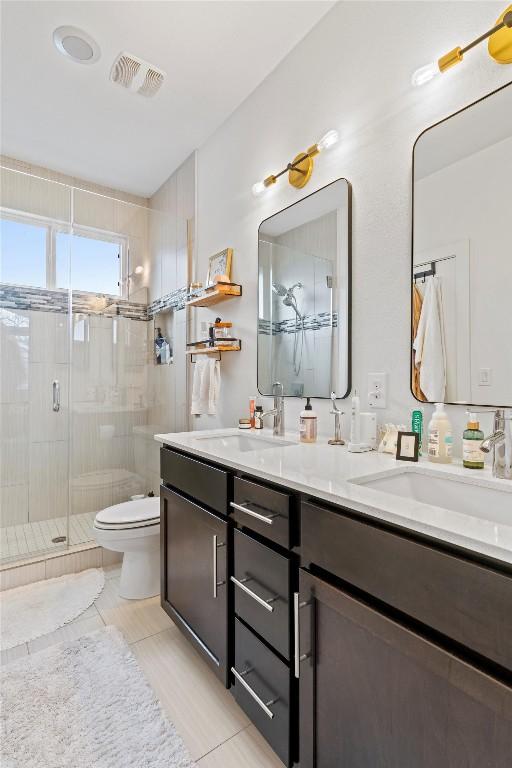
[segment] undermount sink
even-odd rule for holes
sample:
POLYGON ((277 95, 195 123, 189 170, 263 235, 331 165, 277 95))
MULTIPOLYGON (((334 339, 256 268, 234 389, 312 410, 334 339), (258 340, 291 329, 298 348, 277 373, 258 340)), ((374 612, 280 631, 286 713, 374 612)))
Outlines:
POLYGON ((203 443, 205 448, 210 447, 214 448, 217 447, 232 448, 239 451, 244 452, 269 449, 270 448, 277 448, 294 445, 295 443, 277 438, 273 438, 257 437, 253 435, 247 435, 243 434, 217 435, 200 437, 196 438, 197 442, 203 443))
POLYGON ((479 485, 452 476, 446 477, 430 473, 424 473, 413 471, 402 472, 379 477, 359 478, 352 481, 356 484, 423 503, 439 507, 485 520, 512 526, 512 482, 510 491, 483 485, 479 485))

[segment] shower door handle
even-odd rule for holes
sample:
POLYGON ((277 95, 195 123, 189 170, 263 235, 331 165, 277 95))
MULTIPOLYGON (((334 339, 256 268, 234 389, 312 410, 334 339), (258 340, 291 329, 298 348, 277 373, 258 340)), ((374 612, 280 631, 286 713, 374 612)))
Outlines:
POLYGON ((53 400, 53 412, 60 412, 60 383, 58 380, 54 380, 52 384, 53 400))

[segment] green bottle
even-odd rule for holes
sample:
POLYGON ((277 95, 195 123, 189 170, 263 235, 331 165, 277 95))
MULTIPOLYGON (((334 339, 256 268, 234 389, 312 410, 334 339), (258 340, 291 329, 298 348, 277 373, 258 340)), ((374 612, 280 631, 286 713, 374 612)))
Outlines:
POLYGON ((419 455, 422 456, 422 445, 423 423, 423 414, 422 410, 418 409, 412 411, 412 418, 411 431, 419 435, 419 455))
POLYGON ((484 469, 484 455, 480 448, 482 442, 484 438, 484 433, 480 430, 480 426, 474 414, 470 414, 470 419, 467 425, 467 429, 463 433, 463 466, 472 469, 484 469))

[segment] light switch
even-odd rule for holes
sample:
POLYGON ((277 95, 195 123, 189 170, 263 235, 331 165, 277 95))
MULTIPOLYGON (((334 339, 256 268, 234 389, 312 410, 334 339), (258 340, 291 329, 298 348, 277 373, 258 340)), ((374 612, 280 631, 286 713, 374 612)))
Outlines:
POLYGON ((491 386, 492 382, 492 369, 488 368, 481 368, 479 372, 479 386, 491 386))

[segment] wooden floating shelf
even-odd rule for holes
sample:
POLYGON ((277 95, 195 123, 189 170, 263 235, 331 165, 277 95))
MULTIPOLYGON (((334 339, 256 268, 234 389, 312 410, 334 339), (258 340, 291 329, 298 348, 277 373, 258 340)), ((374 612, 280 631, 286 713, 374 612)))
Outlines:
POLYGON ((207 290, 186 302, 186 306, 206 307, 212 306, 226 300, 234 297, 238 297, 242 295, 242 285, 231 283, 218 283, 207 290))
POLYGON ((236 346, 234 345, 221 345, 223 346, 209 347, 201 347, 194 349, 185 351, 187 355, 207 354, 215 354, 219 352, 239 352, 241 349, 241 345, 236 346))

